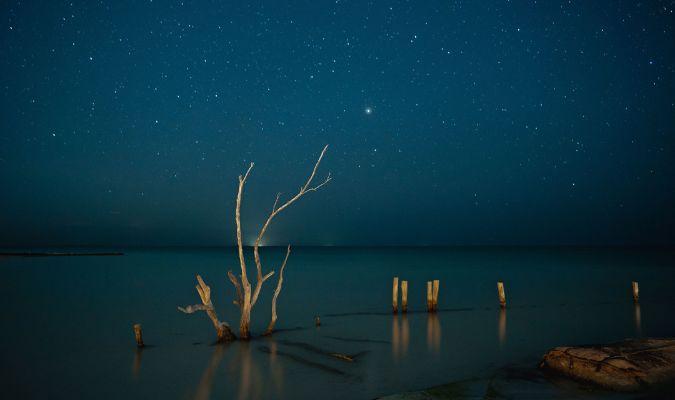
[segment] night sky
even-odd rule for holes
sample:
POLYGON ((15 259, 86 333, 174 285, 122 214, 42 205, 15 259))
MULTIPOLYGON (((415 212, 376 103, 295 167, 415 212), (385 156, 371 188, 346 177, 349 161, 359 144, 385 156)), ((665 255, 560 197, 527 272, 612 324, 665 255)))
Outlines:
POLYGON ((0 12, 0 246, 85 245, 234 245, 234 204, 238 175, 256 162, 244 194, 243 219, 245 242, 252 242, 278 191, 292 196, 307 177, 323 145, 331 145, 316 179, 331 171, 333 179, 323 190, 308 195, 275 220, 265 244, 324 245, 675 244, 675 4, 671 1, 450 1, 328 1, 281 2, 157 1, 2 1, 0 12))

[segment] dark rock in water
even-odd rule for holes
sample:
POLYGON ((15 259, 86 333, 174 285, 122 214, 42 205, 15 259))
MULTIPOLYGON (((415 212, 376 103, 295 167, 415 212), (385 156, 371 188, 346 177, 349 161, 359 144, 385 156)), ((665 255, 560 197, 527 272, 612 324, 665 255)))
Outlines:
POLYGON ((675 339, 650 339, 628 340, 617 343, 605 345, 594 345, 574 347, 556 347, 545 354, 540 367, 548 371, 582 381, 593 383, 605 388, 618 391, 635 391, 659 383, 669 381, 675 378, 675 339))

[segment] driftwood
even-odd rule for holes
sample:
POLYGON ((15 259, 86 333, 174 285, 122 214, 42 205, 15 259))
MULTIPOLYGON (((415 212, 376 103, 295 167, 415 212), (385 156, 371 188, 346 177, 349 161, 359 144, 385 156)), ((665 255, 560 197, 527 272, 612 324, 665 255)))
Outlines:
POLYGON ((556 347, 545 354, 540 367, 553 373, 563 375, 581 381, 593 383, 608 389, 620 391, 633 391, 655 384, 675 379, 675 339, 651 339, 629 340, 607 345, 597 345, 573 347, 556 347))
POLYGON ((218 342, 225 342, 233 340, 236 338, 227 323, 219 320, 216 313, 210 298, 211 289, 204 282, 200 275, 196 275, 198 285, 196 285, 196 289, 200 297, 202 304, 189 305, 185 307, 178 307, 178 310, 187 314, 191 314, 200 311, 205 311, 207 315, 211 320, 216 330, 218 342))

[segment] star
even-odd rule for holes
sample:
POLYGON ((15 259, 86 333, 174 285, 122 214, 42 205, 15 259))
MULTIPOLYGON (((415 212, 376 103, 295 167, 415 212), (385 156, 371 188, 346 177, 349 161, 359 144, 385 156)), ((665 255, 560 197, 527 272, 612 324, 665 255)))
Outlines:
POLYGON ((373 113, 373 109, 370 107, 366 107, 364 111, 365 113, 365 114, 369 115, 373 113))

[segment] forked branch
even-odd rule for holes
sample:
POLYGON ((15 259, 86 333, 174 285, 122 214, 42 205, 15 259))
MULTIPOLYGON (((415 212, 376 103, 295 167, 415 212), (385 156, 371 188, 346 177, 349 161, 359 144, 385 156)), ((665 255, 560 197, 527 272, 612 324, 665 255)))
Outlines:
POLYGON ((309 192, 315 191, 327 184, 332 178, 329 172, 323 182, 313 187, 311 185, 321 162, 328 148, 327 144, 323 149, 310 175, 305 183, 300 189, 298 193, 278 208, 277 205, 281 194, 277 194, 272 210, 266 221, 262 227, 254 244, 254 260, 256 265, 258 278, 252 301, 252 305, 256 304, 262 283, 273 273, 271 273, 263 277, 261 260, 259 254, 259 246, 269 226, 274 218, 282 211, 299 199, 304 195, 309 192))
POLYGON ((185 307, 178 307, 178 310, 187 314, 191 314, 197 311, 205 311, 212 322, 217 332, 218 342, 222 342, 234 340, 235 337, 227 323, 219 320, 216 313, 210 298, 211 289, 204 282, 200 275, 196 275, 198 285, 195 286, 202 302, 202 304, 189 305, 185 307))

